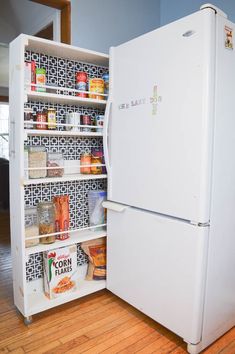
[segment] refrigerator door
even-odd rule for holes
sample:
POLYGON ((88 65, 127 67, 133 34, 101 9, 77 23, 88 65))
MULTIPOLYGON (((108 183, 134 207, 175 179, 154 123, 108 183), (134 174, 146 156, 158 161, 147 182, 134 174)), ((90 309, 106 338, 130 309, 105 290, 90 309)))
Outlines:
POLYGON ((109 132, 105 136, 105 152, 109 175, 108 184, 108 199, 117 202, 160 213, 203 223, 208 222, 209 218, 209 202, 211 161, 212 129, 214 54, 215 37, 214 39, 215 13, 210 9, 206 9, 183 19, 149 33, 127 43, 111 49, 110 85, 111 89, 109 103, 105 120, 105 131, 109 132))
POLYGON ((196 343, 200 341, 202 330, 203 299, 204 295, 208 233, 209 228, 194 226, 176 219, 160 216, 150 212, 146 212, 130 207, 120 206, 111 207, 108 211, 107 252, 107 288, 115 294, 174 332, 190 343, 196 343))

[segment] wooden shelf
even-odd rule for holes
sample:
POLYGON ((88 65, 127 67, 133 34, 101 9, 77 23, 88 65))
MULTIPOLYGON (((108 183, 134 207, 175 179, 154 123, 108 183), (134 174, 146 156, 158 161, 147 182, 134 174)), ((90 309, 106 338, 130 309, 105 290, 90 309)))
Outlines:
POLYGON ((107 234, 106 230, 87 230, 79 231, 80 230, 73 232, 70 233, 70 238, 67 239, 62 241, 63 240, 58 240, 51 244, 40 244, 36 246, 27 248, 25 249, 25 253, 26 257, 30 255, 31 254, 52 250, 58 248, 68 246, 74 244, 96 239, 107 236, 107 234))
MULTIPOLYGON (((99 100, 90 98, 86 98, 75 96, 59 94, 54 93, 40 92, 31 91, 30 93, 26 93, 27 97, 27 101, 35 101, 51 103, 55 103, 68 104, 72 105, 88 107, 97 108, 101 108, 105 109, 107 102, 106 100, 99 100)), ((66 88, 60 87, 58 87, 58 90, 66 90, 66 88)))
POLYGON ((78 290, 69 294, 59 297, 56 299, 48 299, 43 292, 36 292, 33 294, 28 295, 27 299, 28 301, 27 312, 24 316, 30 316, 35 314, 49 309, 71 301, 87 295, 106 288, 106 280, 90 281, 82 280, 78 286, 78 290))
POLYGON ((59 177, 51 177, 32 179, 24 180, 23 184, 26 185, 31 185, 42 184, 60 182, 64 182, 73 181, 86 180, 101 179, 105 179, 107 178, 107 174, 96 174, 98 175, 90 174, 82 174, 68 175, 70 174, 59 177))

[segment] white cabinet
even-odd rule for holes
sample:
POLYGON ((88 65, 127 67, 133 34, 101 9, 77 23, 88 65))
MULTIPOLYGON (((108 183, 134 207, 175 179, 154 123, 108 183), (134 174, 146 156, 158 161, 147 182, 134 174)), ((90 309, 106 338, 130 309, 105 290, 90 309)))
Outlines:
POLYGON ((63 175, 63 177, 51 177, 31 179, 25 179, 24 146, 44 146, 48 152, 59 152, 63 154, 65 160, 72 161, 79 160, 82 153, 90 153, 92 148, 102 148, 103 141, 101 132, 92 131, 88 132, 81 131, 71 132, 65 130, 65 117, 67 112, 77 112, 93 117, 104 114, 107 98, 104 94, 103 99, 85 98, 76 96, 75 83, 75 75, 77 71, 84 71, 88 73, 88 77, 100 77, 107 72, 109 59, 107 55, 25 35, 21 35, 10 44, 10 183, 11 237, 13 268, 14 298, 15 304, 19 310, 26 318, 39 312, 99 290, 105 287, 105 281, 84 281, 87 265, 87 258, 80 246, 80 242, 106 236, 105 224, 102 230, 90 227, 87 198, 87 191, 92 190, 106 189, 107 174, 103 173, 98 175, 72 174, 63 175), (70 238, 66 240, 47 245, 40 244, 29 248, 25 248, 25 207, 36 206, 40 201, 51 201, 54 195, 70 195, 70 238), (79 267, 79 290, 51 301, 45 297, 43 290, 43 271, 42 252, 77 243, 77 263, 79 267), (32 108, 35 113, 44 109, 52 108, 56 109, 57 123, 57 130, 50 130, 24 129, 24 111, 25 107, 32 108), (47 77, 46 92, 39 92, 25 86, 24 77, 24 61, 35 61, 38 67, 45 67, 47 77))

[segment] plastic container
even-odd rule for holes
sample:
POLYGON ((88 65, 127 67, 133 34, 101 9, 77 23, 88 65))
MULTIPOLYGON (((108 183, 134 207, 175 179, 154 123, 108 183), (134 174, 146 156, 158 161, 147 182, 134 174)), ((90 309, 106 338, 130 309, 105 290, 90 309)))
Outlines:
MULTIPOLYGON (((55 207, 53 203, 51 202, 40 202, 37 207, 39 226, 39 234, 41 235, 45 235, 50 234, 55 232, 55 207)), ((40 243, 45 244, 49 244, 54 243, 56 239, 56 235, 49 235, 51 236, 47 236, 40 238, 40 243)))
POLYGON ((57 167, 59 168, 52 169, 48 169, 47 172, 47 176, 50 177, 62 177, 64 174, 64 162, 63 155, 60 153, 48 153, 47 160, 47 167, 57 167))
MULTIPOLYGON (((105 210, 102 205, 103 201, 107 200, 107 192, 103 190, 99 190, 95 191, 89 191, 88 194, 88 202, 89 214, 90 226, 93 226, 103 224, 106 222, 106 215, 105 210)), ((100 227, 102 228, 96 228, 92 229, 95 231, 97 230, 101 230, 104 228, 100 227)))
POLYGON ((35 246, 39 244, 39 238, 37 237, 39 234, 39 230, 37 213, 37 209, 34 207, 30 208, 26 208, 25 211, 25 245, 27 248, 30 247, 35 246), (33 237, 35 236, 35 238, 26 240, 28 239, 26 238, 33 237))
POLYGON ((29 178, 45 178, 47 174, 46 165, 47 167, 47 153, 45 147, 41 146, 33 146, 29 147, 28 157, 29 159, 28 164, 29 168, 34 168, 38 167, 43 169, 41 169, 29 170, 29 178))

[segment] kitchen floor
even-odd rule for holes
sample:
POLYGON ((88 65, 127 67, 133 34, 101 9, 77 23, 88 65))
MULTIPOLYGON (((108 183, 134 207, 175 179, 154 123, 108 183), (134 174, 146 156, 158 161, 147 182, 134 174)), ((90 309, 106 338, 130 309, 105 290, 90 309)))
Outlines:
MULTIPOLYGON (((0 353, 12 353, 17 354, 28 353, 32 354, 41 353, 53 354, 72 353, 89 353, 93 354, 102 353, 144 353, 177 354, 186 353, 186 346, 182 339, 158 324, 106 290, 102 291, 34 316, 32 325, 26 327, 23 323, 23 318, 14 307, 13 301, 10 247, 9 224, 9 213, 0 211, 0 331, 0 353)), ((235 327, 204 352, 204 354, 235 354, 235 327)))

